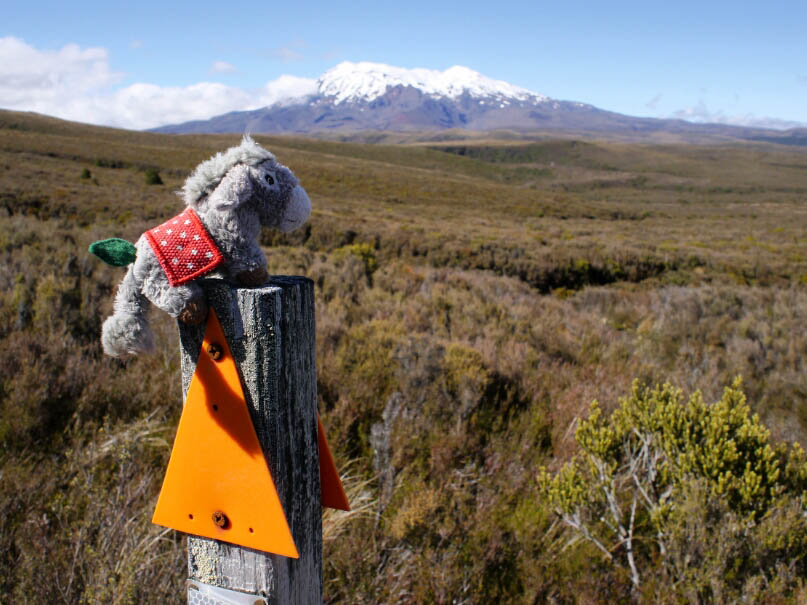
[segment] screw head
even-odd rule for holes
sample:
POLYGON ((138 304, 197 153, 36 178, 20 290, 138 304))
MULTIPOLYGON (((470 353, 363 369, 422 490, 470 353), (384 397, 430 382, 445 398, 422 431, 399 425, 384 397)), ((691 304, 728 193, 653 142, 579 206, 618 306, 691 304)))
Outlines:
POLYGON ((213 522, 220 528, 225 529, 229 524, 229 520, 225 514, 221 511, 217 511, 213 513, 212 518, 213 522))
POLYGON ((223 349, 218 343, 212 343, 208 346, 207 351, 208 353, 213 360, 219 360, 223 355, 223 349))

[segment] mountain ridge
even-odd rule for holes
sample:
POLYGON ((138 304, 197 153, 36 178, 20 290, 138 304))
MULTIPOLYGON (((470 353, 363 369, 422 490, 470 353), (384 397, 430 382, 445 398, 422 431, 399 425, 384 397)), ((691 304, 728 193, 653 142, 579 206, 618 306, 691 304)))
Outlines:
POLYGON ((276 134, 354 133, 364 131, 410 132, 455 129, 474 131, 511 130, 524 133, 537 132, 588 134, 601 137, 657 138, 669 135, 691 142, 725 140, 755 140, 807 147, 807 136, 801 128, 786 131, 721 124, 700 124, 677 119, 636 117, 600 109, 592 105, 576 101, 560 100, 488 77, 466 67, 454 66, 444 71, 400 68, 378 63, 362 62, 357 63, 343 62, 323 74, 309 92, 279 100, 271 105, 257 109, 225 113, 205 120, 197 120, 150 129, 151 132, 179 134, 228 133, 276 134))

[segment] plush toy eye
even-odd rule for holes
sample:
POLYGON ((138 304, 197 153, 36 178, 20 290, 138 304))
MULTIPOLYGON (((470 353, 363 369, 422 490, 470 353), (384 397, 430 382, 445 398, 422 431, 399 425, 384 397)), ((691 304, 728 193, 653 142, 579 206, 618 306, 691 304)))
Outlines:
POLYGON ((265 178, 266 182, 270 185, 273 185, 275 182, 275 180, 272 175, 267 173, 265 176, 265 178))

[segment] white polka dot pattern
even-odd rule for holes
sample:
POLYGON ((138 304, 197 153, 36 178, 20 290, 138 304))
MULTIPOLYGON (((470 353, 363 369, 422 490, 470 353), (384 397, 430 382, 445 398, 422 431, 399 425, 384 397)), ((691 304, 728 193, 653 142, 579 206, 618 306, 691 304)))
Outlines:
POLYGON ((211 271, 224 261, 224 257, 192 208, 187 208, 183 213, 148 231, 145 234, 167 277, 171 286, 180 285, 211 271), (190 236, 193 241, 193 247, 183 245, 190 236), (180 231, 171 227, 181 224, 184 229, 180 231))

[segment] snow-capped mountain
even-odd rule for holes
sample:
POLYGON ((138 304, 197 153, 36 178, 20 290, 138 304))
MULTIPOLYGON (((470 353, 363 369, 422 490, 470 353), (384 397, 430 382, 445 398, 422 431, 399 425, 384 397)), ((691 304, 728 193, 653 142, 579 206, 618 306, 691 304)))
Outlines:
POLYGON ((370 62, 343 62, 323 74, 312 86, 308 94, 294 98, 285 98, 261 109, 229 113, 206 120, 190 122, 153 129, 158 132, 190 133, 249 132, 253 133, 382 130, 404 131, 455 128, 482 130, 498 128, 535 129, 555 121, 555 114, 570 110, 595 109, 582 104, 561 102, 503 81, 492 79, 466 67, 455 66, 443 71, 424 69, 408 69, 370 62))
POLYGON ((502 81, 490 79, 466 67, 455 66, 443 71, 424 69, 408 69, 367 62, 354 63, 343 62, 325 73, 316 81, 319 95, 332 99, 335 105, 353 102, 370 102, 384 95, 389 88, 402 87, 410 87, 421 91, 424 95, 435 98, 457 99, 466 94, 481 99, 496 99, 506 103, 513 101, 544 101, 546 97, 502 81))
POLYGON ((377 131, 425 131, 455 128, 480 131, 502 129, 521 131, 560 131, 639 138, 656 133, 673 133, 689 138, 758 138, 761 131, 714 124, 694 124, 682 121, 632 117, 602 110, 584 103, 558 100, 483 75, 466 67, 455 66, 443 71, 424 69, 408 69, 370 62, 342 62, 311 83, 306 95, 283 99, 261 109, 228 113, 208 119, 161 127, 153 131, 168 133, 299 133, 377 131))

